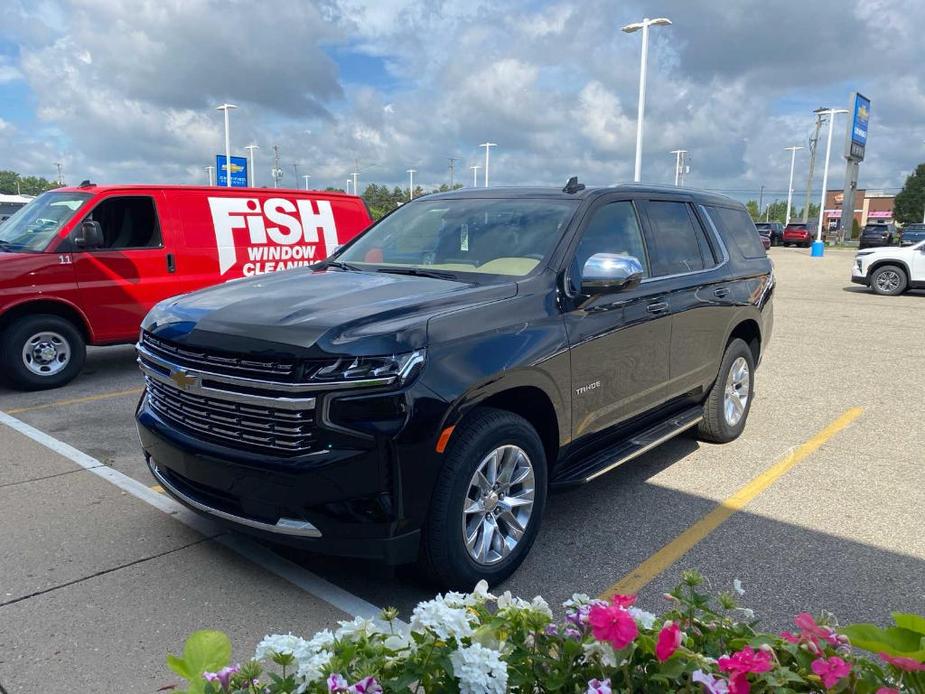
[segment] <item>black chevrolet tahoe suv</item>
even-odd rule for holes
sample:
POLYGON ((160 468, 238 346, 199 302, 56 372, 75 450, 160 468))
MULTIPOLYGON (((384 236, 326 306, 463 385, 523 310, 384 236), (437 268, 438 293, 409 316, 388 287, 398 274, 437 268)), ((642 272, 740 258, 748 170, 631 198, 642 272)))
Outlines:
POLYGON ((317 265, 231 282, 160 303, 144 320, 137 352, 147 387, 137 409, 138 430, 150 470, 165 491, 190 508, 249 533, 325 553, 371 558, 394 564, 419 561, 442 586, 470 589, 478 579, 500 582, 519 566, 537 536, 549 490, 585 483, 691 428, 705 441, 727 442, 741 435, 753 400, 755 371, 771 335, 774 275, 753 223, 742 204, 715 194, 640 185, 587 189, 573 178, 565 188, 491 188, 430 195, 405 204, 317 265))

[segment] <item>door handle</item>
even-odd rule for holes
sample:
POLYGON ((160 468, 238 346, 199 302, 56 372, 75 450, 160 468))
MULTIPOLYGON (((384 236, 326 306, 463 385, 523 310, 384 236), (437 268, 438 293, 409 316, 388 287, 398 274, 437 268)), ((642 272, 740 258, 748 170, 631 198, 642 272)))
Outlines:
POLYGON ((729 289, 725 287, 721 287, 714 290, 714 295, 719 298, 726 297, 729 293, 729 289))
POLYGON ((656 302, 647 305, 646 309, 649 313, 657 315, 665 313, 669 311, 669 306, 667 302, 656 302))
POLYGON ((174 253, 168 253, 166 256, 167 269, 169 273, 174 273, 176 269, 174 253))

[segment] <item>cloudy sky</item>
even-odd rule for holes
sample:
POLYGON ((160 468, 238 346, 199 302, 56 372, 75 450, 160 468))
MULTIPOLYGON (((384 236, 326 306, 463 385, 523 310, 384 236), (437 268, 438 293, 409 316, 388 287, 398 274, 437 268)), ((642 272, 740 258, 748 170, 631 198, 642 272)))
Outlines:
MULTIPOLYGON (((416 181, 428 187, 448 181, 448 157, 457 157, 457 180, 472 183, 470 165, 483 163, 479 142, 493 141, 491 177, 496 184, 558 184, 574 173, 593 185, 632 180, 641 35, 620 33, 619 27, 647 16, 668 16, 675 24, 652 30, 643 180, 673 183, 674 148, 691 151, 689 185, 728 192, 740 198, 756 197, 760 186, 785 196, 789 163, 785 145, 806 144, 816 106, 846 107, 852 89, 872 99, 868 158, 861 168, 861 187, 896 189, 925 154, 925 74, 922 67, 925 4, 919 0, 638 0, 568 0, 545 2, 463 0, 280 0, 270 3, 197 0, 0 0, 0 167, 53 178, 59 160, 67 182, 206 182, 205 167, 223 147, 222 119, 213 106, 227 100, 240 106, 232 115, 232 149, 257 142, 257 185, 269 184, 273 144, 279 144, 285 184, 293 184, 293 163, 318 186, 343 185, 357 160, 361 182, 405 183, 407 168, 417 169, 416 181)), ((845 116, 838 117, 830 188, 842 184, 845 116)), ((797 157, 798 192, 805 188, 806 151, 797 157)))

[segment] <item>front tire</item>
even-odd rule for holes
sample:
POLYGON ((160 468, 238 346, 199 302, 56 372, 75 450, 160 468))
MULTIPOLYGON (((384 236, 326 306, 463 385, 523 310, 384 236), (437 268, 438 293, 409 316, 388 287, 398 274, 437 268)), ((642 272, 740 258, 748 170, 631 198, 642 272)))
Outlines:
POLYGON ((908 284, 908 279, 906 273, 901 267, 892 265, 885 265, 876 269, 872 274, 870 280, 870 286, 876 294, 893 296, 901 294, 906 291, 908 284))
POLYGON ((754 384, 755 362, 751 349, 743 340, 736 338, 729 343, 723 357, 718 375, 704 403, 704 415, 699 427, 699 436, 702 440, 715 443, 727 443, 737 438, 744 429, 754 394, 754 384))
POLYGON ((0 335, 0 362, 3 366, 5 378, 13 388, 32 391, 60 387, 72 380, 80 371, 84 363, 86 351, 84 340, 80 332, 70 321, 55 315, 36 315, 18 319, 0 335))
POLYGON ((491 585, 501 582, 515 571, 528 553, 538 532, 545 504, 547 485, 547 469, 545 452, 537 432, 524 418, 510 412, 484 407, 471 413, 455 431, 444 457, 443 468, 434 491, 422 538, 421 562, 426 572, 443 588, 469 591, 479 581, 484 579, 491 585))

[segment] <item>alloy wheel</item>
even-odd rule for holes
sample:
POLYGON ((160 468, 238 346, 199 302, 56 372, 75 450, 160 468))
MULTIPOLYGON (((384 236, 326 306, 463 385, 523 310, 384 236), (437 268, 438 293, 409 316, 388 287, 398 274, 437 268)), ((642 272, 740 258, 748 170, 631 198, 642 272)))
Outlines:
POLYGON ((743 417, 750 393, 750 373, 748 364, 744 357, 738 357, 731 366, 727 376, 724 397, 724 416, 728 426, 735 427, 743 417))

